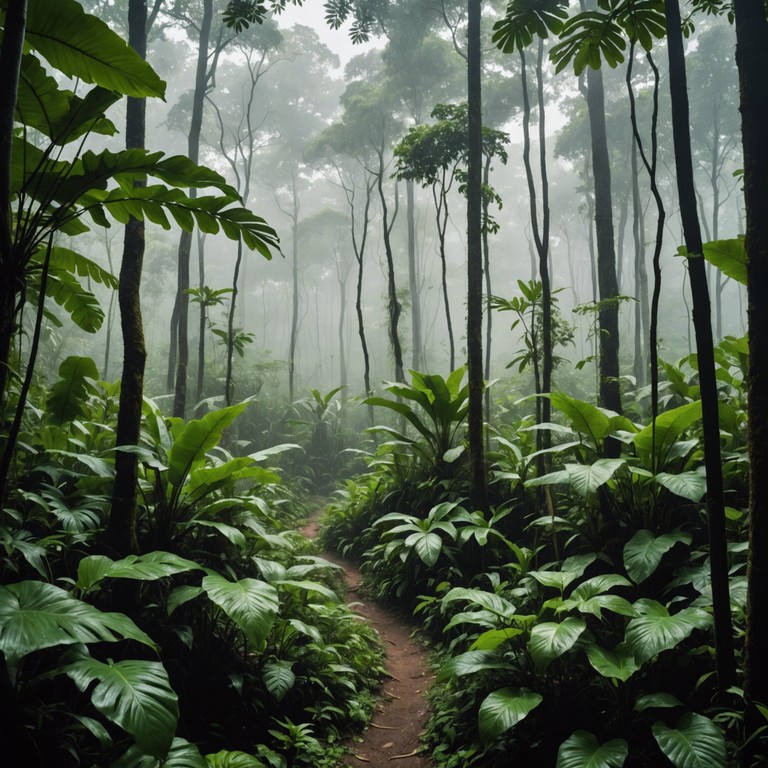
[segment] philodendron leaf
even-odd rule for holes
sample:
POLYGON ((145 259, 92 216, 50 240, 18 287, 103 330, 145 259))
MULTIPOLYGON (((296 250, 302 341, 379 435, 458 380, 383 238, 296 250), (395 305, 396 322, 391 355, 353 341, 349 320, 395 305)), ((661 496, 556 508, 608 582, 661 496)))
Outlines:
POLYGON ((665 650, 672 649, 689 636, 694 629, 708 629, 712 622, 712 617, 702 609, 691 607, 685 608, 671 616, 666 607, 653 600, 642 599, 633 604, 639 616, 631 620, 627 626, 625 637, 626 646, 634 655, 639 665, 665 650))
POLYGON ((622 459, 599 459, 590 465, 574 464, 565 464, 570 484, 580 495, 587 497, 593 494, 612 477, 615 472, 626 462, 622 459))
POLYGON ((572 648, 586 628, 586 624, 584 620, 574 617, 568 617, 562 622, 547 622, 538 624, 532 628, 528 649, 538 669, 542 672, 550 662, 559 657, 572 648))
POLYGON ((91 694, 92 704, 107 718, 130 734, 140 749, 153 757, 163 758, 168 754, 173 740, 178 719, 178 706, 176 694, 171 687, 164 668, 159 662, 132 660, 104 663, 87 656, 65 666, 64 671, 84 693, 94 681, 99 681, 91 694))
POLYGON ((279 701, 283 698, 288 691, 293 687, 296 677, 292 669, 292 662, 284 660, 273 660, 265 663, 262 672, 262 678, 269 693, 279 701))
POLYGON ((211 573, 202 580, 202 586, 211 600, 223 610, 226 614, 243 632, 248 640, 259 648, 263 646, 275 620, 279 606, 278 594, 274 587, 263 581, 248 578, 233 582, 216 573, 211 573))
POLYGON ((627 650, 624 643, 620 643, 613 652, 592 643, 585 648, 588 659, 592 667, 603 677, 617 679, 625 683, 639 668, 633 654, 627 650))
POLYGON ((509 669, 510 665, 500 654, 490 650, 470 650, 450 659, 441 667, 438 678, 443 679, 452 676, 459 676, 478 673, 485 670, 496 669, 509 669))
POLYGON ((676 768, 712 768, 726 765, 726 745, 722 731, 707 717, 690 712, 683 715, 675 728, 669 728, 662 722, 656 722, 652 727, 653 734, 662 751, 676 768))
POLYGON ((144 581, 152 581, 179 573, 202 568, 199 564, 168 552, 154 551, 143 555, 130 555, 122 560, 114 561, 104 555, 95 555, 86 557, 81 560, 78 567, 77 587, 85 593, 96 584, 105 578, 120 578, 144 581))
POLYGON ((575 732, 559 747, 556 768, 621 768, 628 756, 628 743, 623 739, 615 739, 600 745, 594 735, 588 732, 579 730, 575 732))
POLYGON ((69 356, 60 364, 58 372, 59 378, 51 388, 46 404, 46 414, 49 421, 57 425, 69 424, 72 420, 82 416, 88 394, 96 391, 95 383, 99 378, 98 370, 93 360, 88 357, 69 356))
POLYGON ((679 531, 663 534, 657 537, 650 531, 644 529, 636 532, 624 548, 624 565, 630 577, 637 585, 650 576, 657 568, 664 554, 679 542, 690 544, 691 540, 690 534, 679 531))
POLYGON ((699 502, 706 492, 706 479, 704 475, 694 471, 687 471, 675 474, 667 473, 658 473, 655 477, 656 482, 675 494, 679 496, 695 503, 699 502))
POLYGON ((154 642, 126 616, 119 613, 105 613, 92 606, 73 597, 63 589, 40 581, 25 581, 0 587, 0 650, 5 656, 9 666, 15 665, 22 657, 34 651, 61 645, 87 644, 94 642, 115 642, 126 637, 154 648, 154 642))
MULTIPOLYGON (((166 758, 157 758, 145 753, 135 745, 128 750, 120 759, 113 764, 111 768, 208 768, 208 763, 202 756, 196 746, 182 738, 176 737, 166 758)), ((260 764, 256 765, 260 768, 260 764)))
POLYGON ((534 709, 538 706, 543 699, 541 695, 524 688, 508 688, 495 691, 485 698, 478 711, 478 725, 481 742, 488 745, 510 728, 522 720, 534 709))
POLYGON ((670 708, 681 707, 682 703, 674 695, 664 692, 649 694, 639 697, 635 702, 633 709, 639 713, 648 709, 657 708, 670 708))
POLYGON ((416 553, 425 564, 429 566, 434 566, 439 557, 442 547, 442 539, 438 534, 431 532, 422 532, 414 533, 407 537, 405 541, 405 545, 414 549, 416 553))

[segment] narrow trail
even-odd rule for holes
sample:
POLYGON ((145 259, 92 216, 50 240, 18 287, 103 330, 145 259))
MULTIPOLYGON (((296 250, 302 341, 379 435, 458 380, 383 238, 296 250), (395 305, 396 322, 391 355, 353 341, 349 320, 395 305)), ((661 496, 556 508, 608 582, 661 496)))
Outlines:
MULTIPOLYGON (((356 567, 332 553, 322 552, 324 558, 342 568, 347 586, 346 602, 354 604, 354 610, 379 632, 386 651, 385 667, 387 674, 381 688, 381 695, 369 726, 362 735, 362 742, 349 739, 347 745, 351 752, 342 760, 345 766, 367 766, 371 768, 392 768, 398 766, 405 768, 427 768, 432 764, 426 755, 416 754, 421 734, 428 719, 427 704, 423 694, 431 686, 432 678, 426 651, 411 640, 410 634, 413 628, 406 619, 394 612, 362 599, 359 593, 361 574, 356 567)), ((317 535, 318 525, 313 519, 300 531, 311 540, 317 535)))

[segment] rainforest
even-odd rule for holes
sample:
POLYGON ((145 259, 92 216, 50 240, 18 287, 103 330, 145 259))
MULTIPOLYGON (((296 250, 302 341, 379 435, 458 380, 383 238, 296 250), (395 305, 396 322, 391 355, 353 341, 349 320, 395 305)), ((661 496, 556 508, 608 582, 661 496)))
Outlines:
POLYGON ((768 13, 759 0, 0 0, 0 764, 9 768, 384 768, 758 768, 768 763, 768 13))

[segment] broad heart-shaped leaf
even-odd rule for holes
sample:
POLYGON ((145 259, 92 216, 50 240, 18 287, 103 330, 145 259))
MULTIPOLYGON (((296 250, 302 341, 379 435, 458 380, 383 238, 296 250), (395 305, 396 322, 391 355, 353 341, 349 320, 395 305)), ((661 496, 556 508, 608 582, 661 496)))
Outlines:
POLYGON ((469 650, 494 650, 506 641, 522 634, 524 630, 519 628, 506 627, 499 629, 492 629, 482 633, 471 646, 469 650))
POLYGON ((154 648, 154 642, 126 616, 119 613, 105 613, 92 606, 73 597, 63 589, 40 581, 25 581, 0 587, 0 651, 4 654, 9 665, 14 665, 23 657, 31 652, 60 645, 68 645, 97 642, 115 642, 124 638, 134 640, 154 648))
POLYGON ((68 76, 134 97, 164 97, 165 84, 145 61, 99 18, 84 13, 82 6, 74 0, 28 0, 25 40, 34 48, 55 68, 68 76))
POLYGON ((625 546, 623 551, 624 565, 630 578, 637 584, 641 583, 655 571, 665 553, 678 543, 690 544, 691 540, 690 534, 680 531, 663 534, 657 537, 650 531, 642 529, 635 533, 625 546))
POLYGON ((537 707, 543 699, 541 695, 524 688, 512 688, 508 687, 496 691, 488 695, 480 705, 478 713, 478 725, 481 742, 487 746, 503 733, 524 719, 528 713, 537 707))
POLYGON ((496 669, 510 669, 510 664, 500 654, 489 650, 470 650, 451 658, 441 666, 437 679, 444 679, 448 677, 460 676, 477 673, 485 670, 496 669))
POLYGON ((633 440, 636 450, 646 466, 650 468, 654 465, 652 461, 652 454, 655 448, 655 467, 657 471, 663 467, 674 444, 686 429, 702 418, 701 401, 694 401, 662 413, 656 418, 655 447, 653 441, 653 424, 648 425, 634 436, 633 440))
POLYGON ((677 768, 713 768, 726 765, 726 743, 722 732, 708 717, 688 712, 682 716, 675 729, 669 728, 662 722, 656 722, 652 727, 653 734, 661 750, 677 768))
POLYGON ((168 455, 168 483, 176 489, 180 489, 190 472, 204 460, 206 453, 217 445, 224 431, 245 409, 249 403, 243 403, 208 413, 201 418, 188 421, 175 436, 173 445, 168 455))
POLYGON ((553 406, 563 413, 574 430, 589 437, 593 447, 597 447, 600 443, 611 431, 611 423, 610 416, 617 415, 612 412, 607 412, 594 405, 577 399, 560 392, 555 392, 548 395, 553 406))
POLYGON ((439 557, 442 547, 442 539, 438 534, 431 532, 425 532, 424 531, 411 534, 406 538, 405 545, 414 549, 418 556, 426 565, 431 566, 435 565, 439 557))
POLYGON ((528 645, 528 649, 537 668, 542 672, 550 662, 566 653, 577 641, 586 628, 585 620, 575 617, 569 617, 560 622, 546 622, 536 625, 532 628, 528 645))
MULTIPOLYGON (((138 746, 134 745, 110 767, 113 768, 209 768, 209 763, 202 756, 197 747, 184 739, 177 737, 173 740, 169 753, 164 759, 154 757, 143 752, 138 746)), ((262 768, 261 762, 255 762, 256 768, 262 768)))
POLYGON ((628 756, 628 743, 623 739, 614 739, 600 746, 594 735, 588 732, 579 730, 573 733, 566 741, 562 743, 558 751, 556 768, 621 768, 628 756))
POLYGON ((89 657, 85 657, 66 665, 63 670, 84 693, 94 681, 99 681, 91 694, 91 700, 96 709, 131 735, 139 748, 152 756, 163 758, 169 753, 174 736, 179 714, 177 696, 171 687, 165 670, 159 662, 132 660, 104 663, 89 657))
POLYGON ((293 686, 296 679, 294 672, 292 670, 292 662, 284 660, 272 660, 265 663, 262 669, 262 678, 267 689, 270 694, 280 701, 293 686))
POLYGON ((120 578, 144 581, 153 581, 167 576, 202 568, 196 563, 169 552, 154 551, 143 555, 131 555, 119 561, 113 561, 106 556, 96 555, 86 557, 81 560, 78 567, 77 587, 85 593, 97 583, 105 578, 120 578))
POLYGON ((226 614, 243 632, 248 640, 258 648, 262 648, 275 620, 279 606, 278 594, 275 588, 263 581, 248 578, 233 582, 216 573, 211 573, 202 580, 202 585, 211 600, 223 610, 226 614))
POLYGON ((84 402, 88 394, 96 391, 95 383, 99 378, 99 373, 93 360, 88 357, 70 356, 61 362, 58 372, 59 378, 51 389, 46 403, 47 419, 53 424, 59 425, 66 424, 79 417, 84 413, 84 402))
POLYGON ((591 665, 601 676, 620 680, 625 683, 639 668, 633 654, 628 652, 624 644, 620 643, 613 652, 607 650, 591 642, 585 648, 588 659, 591 665))
POLYGON ((634 604, 639 616, 630 621, 625 631, 625 642, 627 649, 631 651, 640 665, 664 650, 672 649, 689 636, 694 629, 708 629, 712 622, 712 617, 701 609, 692 607, 685 608, 671 616, 666 607, 653 600, 641 599, 634 604))
POLYGON ((656 482, 675 494, 696 503, 699 502, 706 492, 706 479, 704 475, 696 471, 687 471, 676 474, 664 473, 658 473, 655 477, 656 482))
POLYGON ((566 464, 565 468, 567 472, 570 485, 581 495, 586 497, 593 494, 612 477, 615 472, 626 462, 622 459, 599 459, 590 465, 574 464, 566 464))
POLYGON ((461 587, 455 587, 448 592, 441 600, 441 604, 445 604, 457 600, 463 600, 486 609, 500 618, 510 621, 514 620, 516 611, 516 607, 506 599, 493 593, 478 589, 473 589, 461 587))

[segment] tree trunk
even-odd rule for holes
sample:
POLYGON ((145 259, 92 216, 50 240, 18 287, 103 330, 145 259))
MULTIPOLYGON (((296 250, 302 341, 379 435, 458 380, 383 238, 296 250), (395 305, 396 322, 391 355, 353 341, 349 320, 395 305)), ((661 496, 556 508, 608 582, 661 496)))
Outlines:
MULTIPOLYGON (((488 220, 489 199, 487 195, 483 195, 482 219, 485 224, 482 229, 483 263, 485 282, 485 294, 487 298, 485 305, 486 322, 485 327, 485 354, 484 377, 485 381, 490 381, 491 369, 492 319, 493 315, 490 304, 493 293, 491 279, 488 228, 487 224, 488 220)), ((485 413, 485 421, 490 424, 491 418, 491 388, 486 386, 484 395, 485 413)), ((489 177, 491 165, 491 158, 486 156, 483 169, 483 184, 485 188, 489 188, 489 177)), ((490 447, 490 432, 486 436, 486 450, 490 447)))
POLYGON ((298 235, 299 205, 295 177, 293 183, 293 207, 291 215, 292 231, 292 306, 288 364, 289 382, 289 401, 293 403, 295 395, 295 355, 298 335, 299 301, 298 258, 299 258, 298 235))
POLYGON ((203 233, 198 233, 197 239, 198 257, 198 284, 200 291, 200 306, 198 328, 198 357, 196 391, 196 399, 198 403, 203 399, 205 368, 205 342, 206 324, 208 308, 204 300, 205 274, 205 237, 203 233))
MULTIPOLYGON (((765 395, 768 390, 768 264, 768 148, 768 102, 765 97, 768 92, 768 24, 763 0, 734 0, 737 42, 736 58, 739 71, 745 193, 747 272, 749 339, 748 405, 750 476, 750 540, 748 577, 747 622, 744 669, 744 689, 747 705, 745 720, 745 736, 750 738, 764 721, 754 704, 768 702, 768 613, 765 609, 768 592, 768 399, 765 395)), ((752 756, 760 747, 760 739, 755 739, 745 748, 743 765, 747 767, 752 756)))
POLYGON ((665 7, 675 160, 680 213, 688 255, 688 267, 693 305, 693 320, 695 332, 703 419, 703 438, 706 472, 710 560, 715 628, 715 642, 718 683, 722 694, 735 682, 735 665, 730 610, 727 543, 726 537, 719 427, 718 398, 716 385, 710 307, 694 184, 691 152, 687 84, 681 23, 678 0, 666 0, 665 7))
POLYGON ((449 370, 453 371, 455 367, 455 342, 449 296, 447 276, 446 235, 447 225, 449 220, 448 203, 448 194, 449 190, 446 186, 446 175, 444 171, 441 181, 433 186, 433 194, 435 201, 440 263, 441 263, 441 284, 443 296, 449 345, 449 370))
POLYGON ((411 311, 412 369, 421 372, 421 353, 422 349, 421 328, 420 283, 418 272, 415 221, 414 182, 409 178, 406 182, 406 205, 408 248, 409 282, 411 305, 411 311))
POLYGON ((482 150, 481 55, 480 32, 481 10, 479 0, 467 0, 467 64, 468 82, 467 91, 468 113, 467 194, 467 268, 468 274, 467 321, 468 382, 469 394, 468 417, 468 440, 471 498, 475 508, 483 511, 487 510, 488 504, 483 429, 483 352, 482 347, 483 275, 482 228, 482 150))
MULTIPOLYGON (((183 231, 180 238, 178 252, 178 280, 177 293, 178 315, 176 372, 173 415, 184 418, 186 411, 187 387, 187 374, 189 353, 188 344, 188 317, 189 297, 186 292, 190 285, 190 264, 192 232, 183 231)), ((196 164, 199 160, 199 150, 204 101, 210 74, 208 70, 208 60, 210 33, 213 20, 213 0, 203 0, 203 16, 200 28, 198 55, 190 128, 188 139, 188 157, 196 164)), ((196 197, 196 189, 192 188, 189 192, 190 197, 196 197)))
MULTIPOLYGON (((140 290, 145 244, 145 223, 131 217, 125 227, 123 255, 119 279, 118 299, 120 308, 124 355, 115 443, 117 447, 137 445, 140 437, 142 414, 144 374, 146 355, 141 311, 140 290)), ((135 454, 118 450, 115 455, 115 478, 112 493, 110 514, 106 531, 106 543, 118 558, 139 550, 136 535, 136 514, 138 471, 138 458, 135 454)), ((129 43, 142 58, 146 58, 147 26, 147 13, 146 0, 130 0, 128 13, 129 29, 129 43)), ((145 147, 145 99, 128 98, 126 110, 126 148, 131 149, 145 147)), ((147 182, 134 182, 139 187, 147 182)))

